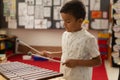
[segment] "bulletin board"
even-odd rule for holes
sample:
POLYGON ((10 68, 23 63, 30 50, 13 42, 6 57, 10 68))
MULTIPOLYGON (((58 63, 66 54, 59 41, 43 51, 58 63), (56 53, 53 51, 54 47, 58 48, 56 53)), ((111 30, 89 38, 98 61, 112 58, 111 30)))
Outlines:
MULTIPOLYGON (((0 26, 15 29, 19 28, 28 29, 62 29, 64 28, 62 18, 61 20, 60 11, 61 6, 67 2, 71 0, 0 0, 1 3, 0 8, 3 11, 0 11, 0 26), (8 4, 12 4, 11 6, 7 6, 5 5, 10 5, 8 4)), ((109 23, 109 10, 110 0, 81 0, 85 5, 87 14, 85 18, 89 20, 89 25, 90 29, 101 30, 103 30, 108 29, 109 23)))
MULTIPOLYGON (((3 9, 2 16, 6 17, 5 18, 4 23, 1 23, 2 25, 5 24, 6 27, 12 29, 22 28, 25 29, 62 29, 64 28, 63 24, 63 20, 61 19, 60 12, 61 5, 62 7, 64 3, 65 4, 67 1, 71 1, 69 0, 2 0, 2 4, 4 4, 1 9, 3 9), (6 24, 7 22, 9 24, 6 24)), ((89 0, 81 0, 84 2, 87 9, 87 13, 88 11, 89 0)), ((88 18, 88 15, 87 16, 88 18)))
POLYGON ((60 17, 60 8, 63 3, 62 4, 62 0, 17 0, 16 4, 17 6, 17 26, 18 28, 33 29, 63 29, 62 21, 60 17))
POLYGON ((90 6, 89 13, 89 17, 90 25, 89 23, 90 29, 101 30, 108 30, 109 26, 109 19, 110 15, 109 17, 110 11, 110 0, 90 0, 90 6))

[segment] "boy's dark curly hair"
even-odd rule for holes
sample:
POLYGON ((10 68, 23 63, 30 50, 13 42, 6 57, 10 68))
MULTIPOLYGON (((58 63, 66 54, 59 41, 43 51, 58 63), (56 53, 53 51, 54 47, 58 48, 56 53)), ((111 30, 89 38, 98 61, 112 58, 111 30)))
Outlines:
POLYGON ((84 4, 80 1, 78 0, 73 0, 68 2, 61 8, 60 13, 66 13, 71 15, 76 18, 76 20, 81 18, 82 19, 84 20, 86 15, 86 12, 84 4))

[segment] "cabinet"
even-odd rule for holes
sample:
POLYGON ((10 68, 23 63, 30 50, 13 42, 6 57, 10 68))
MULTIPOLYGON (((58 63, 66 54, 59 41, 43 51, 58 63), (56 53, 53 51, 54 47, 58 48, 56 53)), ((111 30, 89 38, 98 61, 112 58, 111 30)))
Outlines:
POLYGON ((2 35, 0 35, 0 54, 5 54, 7 50, 8 51, 12 51, 14 54, 16 51, 16 38, 18 37, 14 36, 2 35))

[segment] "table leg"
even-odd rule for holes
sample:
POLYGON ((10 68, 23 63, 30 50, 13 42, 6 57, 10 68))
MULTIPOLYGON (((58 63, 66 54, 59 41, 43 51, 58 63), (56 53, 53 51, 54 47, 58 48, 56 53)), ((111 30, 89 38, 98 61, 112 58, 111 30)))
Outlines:
POLYGON ((120 80, 120 68, 119 66, 119 71, 118 80, 120 80))

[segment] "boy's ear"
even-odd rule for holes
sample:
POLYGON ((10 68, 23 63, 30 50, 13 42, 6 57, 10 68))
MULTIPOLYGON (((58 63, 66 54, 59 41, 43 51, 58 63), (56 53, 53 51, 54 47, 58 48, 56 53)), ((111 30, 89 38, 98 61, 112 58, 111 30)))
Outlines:
POLYGON ((80 18, 78 21, 80 22, 78 23, 82 23, 83 21, 84 20, 80 18))

